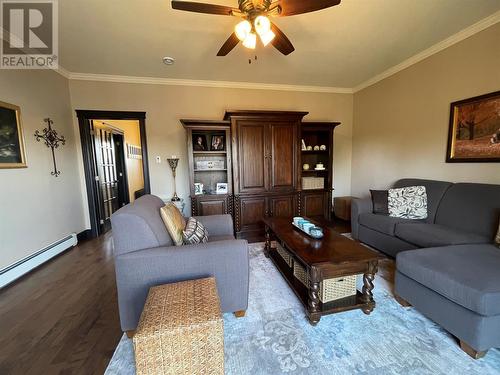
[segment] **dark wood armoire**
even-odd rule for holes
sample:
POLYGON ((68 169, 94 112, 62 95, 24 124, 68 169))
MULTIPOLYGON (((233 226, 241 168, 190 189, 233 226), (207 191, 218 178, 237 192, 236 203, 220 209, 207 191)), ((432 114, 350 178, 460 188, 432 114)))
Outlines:
POLYGON ((231 111, 226 113, 225 119, 231 122, 233 166, 234 217, 236 236, 240 238, 255 240, 262 238, 264 229, 262 219, 267 216, 291 216, 298 215, 299 209, 300 169, 300 123, 307 112, 246 111, 231 111))
POLYGON ((264 240, 264 226, 261 220, 265 217, 290 217, 299 215, 314 218, 330 218, 332 206, 333 176, 333 134, 338 122, 301 122, 307 112, 263 111, 227 111, 223 121, 189 120, 181 120, 187 132, 190 173, 192 215, 211 215, 228 213, 233 215, 236 237, 255 241, 264 240), (213 151, 208 148, 214 136, 225 138, 225 147, 221 150, 213 151), (207 144, 206 150, 196 150, 192 147, 201 136, 207 144), (214 190, 219 182, 227 182, 227 194, 219 194, 214 190), (198 164, 205 162, 221 163, 220 167, 200 169, 198 164), (196 192, 196 185, 203 186, 202 192, 196 192))

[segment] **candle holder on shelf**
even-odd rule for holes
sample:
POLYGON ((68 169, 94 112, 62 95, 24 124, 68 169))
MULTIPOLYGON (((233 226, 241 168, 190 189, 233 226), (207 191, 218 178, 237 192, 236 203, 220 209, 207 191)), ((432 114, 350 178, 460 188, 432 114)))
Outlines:
POLYGON ((179 160, 180 159, 172 155, 172 158, 168 158, 167 160, 171 168, 173 173, 174 185, 174 194, 171 200, 171 201, 176 202, 177 202, 181 201, 176 192, 176 169, 178 165, 179 160))

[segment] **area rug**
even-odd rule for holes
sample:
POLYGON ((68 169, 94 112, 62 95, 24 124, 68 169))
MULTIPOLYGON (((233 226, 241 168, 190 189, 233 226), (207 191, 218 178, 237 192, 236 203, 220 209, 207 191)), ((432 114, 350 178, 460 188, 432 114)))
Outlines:
MULTIPOLYGON (((484 359, 474 360, 460 350, 454 338, 438 326, 412 308, 403 308, 396 302, 384 283, 375 280, 374 296, 377 306, 371 315, 367 316, 358 310, 323 317, 316 327, 311 326, 305 317, 304 309, 270 260, 264 257, 262 244, 254 244, 249 247, 250 259, 250 285, 249 306, 246 317, 237 319, 231 314, 224 314, 225 350, 225 373, 237 375, 282 374, 313 374, 317 375, 348 374, 479 374, 483 375, 500 374, 500 349, 490 350, 484 359)), ((135 375, 135 368, 132 341, 123 335, 106 371, 105 375, 135 375)))

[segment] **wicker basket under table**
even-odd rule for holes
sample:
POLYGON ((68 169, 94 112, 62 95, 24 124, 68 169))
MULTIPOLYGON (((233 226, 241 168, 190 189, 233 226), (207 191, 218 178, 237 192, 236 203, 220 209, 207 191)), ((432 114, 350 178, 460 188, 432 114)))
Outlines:
POLYGON ((136 333, 133 339, 134 345, 137 375, 148 374, 187 374, 191 375, 200 374, 224 374, 223 322, 221 315, 219 299, 214 278, 206 278, 152 287, 149 292, 136 333))

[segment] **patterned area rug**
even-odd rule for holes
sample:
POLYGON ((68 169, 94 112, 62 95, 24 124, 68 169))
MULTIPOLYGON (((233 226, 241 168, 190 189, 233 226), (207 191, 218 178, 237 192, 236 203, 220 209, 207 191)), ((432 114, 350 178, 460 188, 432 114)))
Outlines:
MULTIPOLYGON (((358 310, 323 317, 316 327, 312 327, 305 318, 304 309, 270 260, 263 256, 263 244, 254 244, 249 247, 250 255, 250 284, 249 307, 246 317, 237 319, 231 314, 224 314, 225 346, 225 374, 243 375, 274 374, 371 374, 479 374, 483 375, 500 374, 500 349, 492 349, 483 359, 474 360, 460 350, 454 339, 441 328, 412 308, 402 308, 394 299, 381 279, 375 280, 374 296, 378 306, 369 317, 358 310)), ((135 375, 135 369, 132 342, 124 334, 106 371, 106 375, 135 375)))

